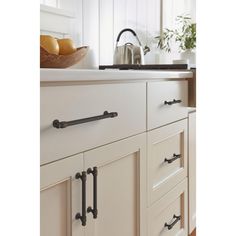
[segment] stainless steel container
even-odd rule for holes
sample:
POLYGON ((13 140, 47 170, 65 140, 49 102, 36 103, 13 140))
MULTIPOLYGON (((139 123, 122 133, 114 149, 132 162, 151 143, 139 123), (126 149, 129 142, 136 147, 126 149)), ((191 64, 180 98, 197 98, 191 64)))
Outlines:
POLYGON ((143 49, 140 41, 136 33, 132 29, 126 28, 127 29, 123 29, 118 35, 116 42, 116 46, 114 56, 114 64, 141 64, 141 65, 145 64, 144 59, 144 55, 151 50, 146 45, 144 49, 143 49), (128 42, 121 46, 118 46, 119 41, 122 34, 127 31, 132 33, 137 40, 139 45, 140 46, 133 45, 132 43, 128 42))

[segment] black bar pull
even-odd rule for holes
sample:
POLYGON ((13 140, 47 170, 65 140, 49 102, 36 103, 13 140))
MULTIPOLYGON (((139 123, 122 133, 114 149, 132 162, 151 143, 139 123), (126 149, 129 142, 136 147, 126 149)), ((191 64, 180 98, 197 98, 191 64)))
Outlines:
POLYGON ((177 222, 181 220, 181 216, 179 216, 173 215, 173 219, 175 219, 171 224, 165 223, 164 227, 167 227, 169 231, 170 230, 171 230, 177 222))
POLYGON ((181 154, 175 154, 174 152, 173 157, 174 158, 169 159, 165 158, 164 161, 165 162, 167 162, 169 164, 180 158, 181 158, 181 154))
POLYGON ((96 219, 98 214, 97 203, 97 178, 98 172, 97 167, 93 167, 93 169, 89 168, 87 171, 87 174, 92 174, 93 176, 93 209, 90 205, 87 209, 87 212, 90 213, 90 211, 93 215, 93 218, 96 219))
POLYGON ((86 185, 87 175, 86 171, 83 171, 82 174, 78 173, 75 176, 76 179, 81 179, 82 183, 82 214, 78 213, 76 214, 75 219, 77 220, 81 220, 82 224, 82 226, 86 226, 86 222, 87 218, 86 215, 86 185))
POLYGON ((103 111, 105 112, 101 115, 85 118, 76 120, 68 121, 60 121, 56 119, 53 122, 53 127, 58 129, 61 128, 65 128, 69 126, 77 125, 79 124, 86 123, 103 119, 109 118, 113 118, 118 116, 118 114, 117 112, 113 112, 103 111))
POLYGON ((179 100, 173 99, 173 101, 164 101, 164 104, 167 105, 171 105, 179 103, 183 102, 181 101, 183 100, 179 100))

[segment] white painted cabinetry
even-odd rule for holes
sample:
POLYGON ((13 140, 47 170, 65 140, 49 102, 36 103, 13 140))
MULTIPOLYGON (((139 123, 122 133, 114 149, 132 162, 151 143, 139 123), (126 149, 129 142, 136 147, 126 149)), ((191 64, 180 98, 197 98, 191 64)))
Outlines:
POLYGON ((187 108, 188 104, 188 86, 187 88, 188 82, 186 81, 163 81, 159 82, 152 82, 148 83, 147 87, 148 91, 147 98, 148 102, 147 103, 147 114, 148 118, 147 122, 148 130, 159 127, 184 118, 188 117, 188 112, 187 108))
MULTIPOLYGON (((93 219, 93 216, 90 212, 87 216, 87 225, 85 228, 86 236, 138 236, 136 235, 146 236, 146 216, 146 210, 145 206, 146 202, 146 161, 145 134, 141 134, 100 148, 89 151, 84 153, 85 169, 96 166, 98 171, 97 192, 97 201, 98 215, 97 219, 93 219)), ((87 186, 88 206, 93 206, 93 178, 88 176, 87 186)))
POLYGON ((187 183, 187 179, 185 179, 175 187, 156 203, 148 210, 148 236, 188 236, 188 223, 187 225, 188 217, 188 204, 187 183))
POLYGON ((81 181, 76 179, 75 178, 75 174, 83 172, 83 155, 79 154, 69 158, 45 165, 40 167, 40 185, 41 189, 40 194, 40 232, 41 236, 58 236, 83 235, 84 230, 81 224, 75 221, 74 218, 76 213, 81 212, 82 208, 81 195, 82 197, 81 181))
POLYGON ((196 112, 193 112, 189 113, 189 162, 189 166, 188 170, 189 170, 188 174, 189 186, 189 234, 195 229, 196 225, 196 112))
POLYGON ((102 236, 118 235, 129 236, 146 235, 146 210, 145 206, 146 202, 146 157, 145 134, 142 134, 120 141, 62 160, 41 167, 41 236, 61 236, 80 235, 93 236, 97 235, 102 236), (81 180, 74 178, 78 172, 82 175, 84 170, 86 174, 86 190, 82 189, 82 185, 81 180), (83 221, 75 218, 78 213, 82 214, 83 208, 83 204, 86 208, 86 218, 84 227, 81 223, 83 221), (94 180, 93 175, 87 172, 90 167, 93 171, 94 166, 97 170, 97 186, 94 190, 94 180), (94 219, 94 214, 87 212, 88 207, 98 210, 98 215, 94 219), (86 203, 83 203, 83 190, 86 196, 86 203), (96 191, 96 199, 94 199, 94 191, 96 191), (95 202, 96 208, 93 207, 95 202))
MULTIPOLYGON (((194 117, 188 119, 187 104, 187 81, 182 79, 174 81, 142 82, 97 83, 89 85, 80 84, 53 86, 41 86, 41 232, 41 236, 168 236, 188 236, 188 228, 195 227, 188 219, 188 214, 195 214, 194 202, 188 201, 188 189, 194 188, 194 178, 188 180, 188 167, 190 172, 195 164, 192 159, 188 166, 188 154, 194 156, 194 145, 189 142, 189 153, 188 149, 188 137, 195 135, 191 122, 194 117), (76 119, 82 119, 101 115, 104 111, 117 112, 117 117, 94 120, 86 119, 86 123, 76 123, 76 119), (68 127, 53 127, 53 119, 61 121, 72 121, 68 127), (170 104, 164 104, 168 101, 181 100, 181 102, 170 104), (190 131, 188 136, 188 127, 190 131)), ((195 191, 189 192, 189 197, 194 199, 195 191)), ((189 173, 189 178, 195 177, 189 173)))
POLYGON ((68 156, 73 155, 110 142, 143 132, 145 132, 146 106, 146 87, 145 83, 128 83, 124 84, 113 84, 73 86, 50 86, 41 88, 41 138, 41 165, 68 156), (109 112, 116 112, 117 116, 114 117, 76 125, 62 129, 58 129, 52 126, 53 120, 65 121, 69 121, 102 115, 105 111, 109 112))
POLYGON ((169 191, 177 184, 187 176, 187 143, 187 139, 188 135, 187 128, 187 119, 182 120, 154 130, 147 133, 148 157, 148 185, 149 205, 150 205, 159 199, 165 194, 169 191))
POLYGON ((188 236, 188 180, 187 176, 188 170, 188 112, 187 108, 188 104, 188 94, 187 81, 159 81, 157 82, 151 82, 147 84, 147 156, 148 166, 147 170, 148 176, 148 203, 147 207, 148 215, 148 236, 188 236))

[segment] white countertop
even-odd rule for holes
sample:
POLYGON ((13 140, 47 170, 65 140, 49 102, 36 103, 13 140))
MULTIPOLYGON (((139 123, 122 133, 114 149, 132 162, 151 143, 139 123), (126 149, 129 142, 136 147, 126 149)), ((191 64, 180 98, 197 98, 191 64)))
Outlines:
POLYGON ((94 70, 72 69, 40 69, 40 81, 43 82, 85 82, 112 81, 135 80, 140 80, 171 79, 177 79, 192 78, 193 75, 191 71, 183 71, 177 70, 179 71, 167 70, 154 71, 140 70, 128 70, 124 71, 116 70, 94 70))

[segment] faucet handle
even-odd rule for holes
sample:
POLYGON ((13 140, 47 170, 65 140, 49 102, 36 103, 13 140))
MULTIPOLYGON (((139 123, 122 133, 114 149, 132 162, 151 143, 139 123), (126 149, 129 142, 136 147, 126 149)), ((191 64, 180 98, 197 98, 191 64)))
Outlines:
POLYGON ((144 51, 144 55, 146 55, 149 51, 150 53, 150 48, 146 45, 143 50, 144 51))

